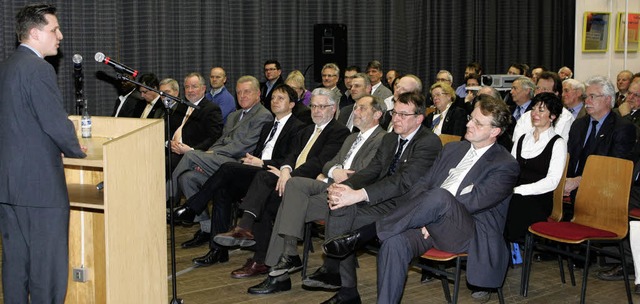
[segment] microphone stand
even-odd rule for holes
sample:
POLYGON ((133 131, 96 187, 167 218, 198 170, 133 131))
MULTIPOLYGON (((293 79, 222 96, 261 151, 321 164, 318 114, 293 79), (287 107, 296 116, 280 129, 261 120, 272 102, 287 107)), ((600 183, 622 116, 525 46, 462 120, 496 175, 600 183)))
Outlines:
MULTIPOLYGON (((177 298, 176 267, 175 242, 175 225, 173 217, 174 202, 173 195, 174 191, 173 188, 174 186, 170 175, 171 161, 171 146, 167 143, 165 150, 165 156, 167 160, 167 166, 168 186, 170 206, 170 245, 172 288, 172 298, 169 304, 181 304, 185 302, 181 299, 177 298)), ((170 132, 170 116, 172 111, 170 111, 171 106, 171 102, 164 102, 168 99, 184 104, 195 109, 200 109, 200 107, 186 100, 170 95, 158 90, 126 77, 119 73, 115 76, 118 80, 127 81, 145 88, 150 91, 156 92, 160 95, 161 101, 164 105, 165 117, 165 138, 169 139, 171 135, 170 132)))

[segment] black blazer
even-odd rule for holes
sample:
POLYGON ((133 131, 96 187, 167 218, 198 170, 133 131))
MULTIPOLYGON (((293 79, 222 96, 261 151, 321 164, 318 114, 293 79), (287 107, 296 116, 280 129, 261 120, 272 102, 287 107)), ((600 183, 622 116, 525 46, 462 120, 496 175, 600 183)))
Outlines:
MULTIPOLYGON (((636 137, 635 128, 631 122, 621 118, 613 112, 610 112, 599 131, 591 155, 599 155, 615 157, 627 159, 632 159, 632 153, 636 137)), ((578 176, 576 171, 577 165, 582 156, 584 143, 590 122, 590 116, 588 115, 574 121, 570 128, 568 144, 568 151, 570 155, 569 165, 567 175, 569 177, 574 177, 578 176)))
POLYGON ((292 110, 293 115, 301 121, 304 125, 308 125, 313 124, 313 121, 311 117, 311 112, 309 107, 300 102, 296 102, 294 107, 292 110))
POLYGON ((387 177, 387 173, 396 152, 399 135, 393 132, 385 135, 373 159, 366 168, 355 173, 343 183, 354 189, 358 189, 365 188, 368 195, 370 204, 376 204, 401 195, 407 192, 411 187, 419 178, 427 173, 436 158, 442 149, 442 145, 439 137, 429 130, 421 126, 411 141, 408 143, 401 156, 399 164, 395 174, 387 177))
MULTIPOLYGON (((442 128, 441 133, 446 134, 464 136, 466 132, 467 116, 466 111, 453 105, 451 105, 442 123, 442 128)), ((431 127, 435 113, 431 112, 423 121, 423 126, 431 129, 431 127)))
POLYGON ((297 159, 307 142, 315 131, 315 125, 310 125, 302 129, 293 150, 286 157, 283 165, 287 165, 294 169, 291 173, 292 176, 297 176, 313 178, 320 174, 325 163, 332 159, 338 152, 349 133, 348 129, 344 126, 340 124, 333 118, 323 130, 308 153, 307 158, 305 163, 296 169, 295 164, 297 159))
MULTIPOLYGON (((125 100, 117 117, 132 117, 139 118, 141 115, 146 105, 146 101, 142 98, 140 92, 136 89, 134 89, 125 100)), ((115 117, 116 112, 121 100, 117 98, 114 105, 113 111, 111 115, 115 117)))
POLYGON ((265 107, 267 110, 271 111, 271 99, 273 91, 277 86, 284 83, 284 82, 281 75, 276 81, 273 86, 271 91, 267 94, 267 89, 266 82, 262 82, 260 85, 260 89, 261 93, 260 97, 261 102, 265 107))
MULTIPOLYGON (((194 109, 189 118, 186 122, 182 130, 182 142, 196 150, 206 151, 222 135, 223 121, 220 107, 208 99, 205 98, 199 103, 200 109, 194 109)), ((181 124, 188 108, 189 107, 181 103, 177 105, 175 110, 171 116, 170 127, 172 136, 181 124)))
MULTIPOLYGON (((293 145, 297 140, 300 130, 304 127, 304 123, 292 115, 282 129, 274 145, 271 159, 264 161, 265 169, 267 165, 270 165, 279 168, 284 162, 286 156, 292 149, 293 145)), ((256 148, 253 153, 254 156, 261 157, 265 142, 270 133, 275 121, 271 121, 263 126, 256 148)))

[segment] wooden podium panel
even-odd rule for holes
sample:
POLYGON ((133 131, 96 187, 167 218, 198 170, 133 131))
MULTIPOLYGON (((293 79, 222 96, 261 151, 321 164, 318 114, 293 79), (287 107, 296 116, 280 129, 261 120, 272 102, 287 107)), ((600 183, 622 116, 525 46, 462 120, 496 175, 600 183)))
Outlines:
MULTIPOLYGON (((114 118, 93 116, 92 121, 92 139, 80 138, 80 142, 88 148, 86 159, 64 158, 65 171, 71 206, 69 241, 69 279, 66 303, 164 303, 168 300, 165 205, 165 173, 163 121, 158 119, 114 118), (85 283, 73 281, 73 268, 88 268, 88 279, 85 283), (104 190, 98 190, 95 186, 100 182, 104 182, 104 190)), ((76 123, 79 137, 79 116, 69 116, 76 123)))

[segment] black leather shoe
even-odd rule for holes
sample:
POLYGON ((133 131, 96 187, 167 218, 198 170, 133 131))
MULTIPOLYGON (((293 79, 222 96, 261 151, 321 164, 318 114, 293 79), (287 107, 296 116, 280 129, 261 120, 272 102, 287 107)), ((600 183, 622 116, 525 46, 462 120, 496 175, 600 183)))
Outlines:
POLYGON ((288 275, 274 277, 269 275, 264 281, 257 285, 248 288, 248 294, 270 294, 279 292, 283 291, 287 291, 291 289, 291 281, 288 275))
POLYGON ((280 276, 286 273, 291 273, 301 269, 302 267, 302 261, 298 255, 292 256, 285 255, 283 254, 280 258, 278 263, 274 266, 271 267, 269 275, 272 276, 280 276))
POLYGON ((601 280, 610 281, 619 281, 624 279, 624 275, 622 265, 617 265, 609 269, 601 271, 596 274, 596 277, 601 280))
POLYGON ((336 272, 334 273, 330 272, 323 266, 314 272, 314 273, 303 278, 302 285, 306 287, 313 288, 319 288, 335 290, 341 288, 341 281, 340 274, 336 272))
POLYGON ((189 225, 193 224, 193 220, 195 219, 196 213, 195 211, 190 208, 186 205, 186 204, 174 210, 173 215, 174 223, 179 224, 184 224, 189 225))
POLYGON ((361 299, 359 295, 355 297, 349 298, 344 298, 339 292, 334 295, 334 296, 327 300, 321 303, 324 304, 361 304, 361 299))
POLYGON ((193 263, 198 266, 203 267, 209 266, 218 263, 223 263, 229 260, 228 250, 220 248, 216 248, 209 251, 206 255, 192 259, 193 263))
POLYGON ((356 232, 334 237, 324 242, 322 246, 324 253, 328 256, 341 259, 346 257, 359 247, 359 243, 360 233, 356 232))
POLYGON ((187 248, 193 248, 198 247, 204 244, 208 244, 211 234, 209 233, 204 232, 201 230, 199 230, 195 233, 193 238, 181 244, 181 247, 186 249, 187 248))

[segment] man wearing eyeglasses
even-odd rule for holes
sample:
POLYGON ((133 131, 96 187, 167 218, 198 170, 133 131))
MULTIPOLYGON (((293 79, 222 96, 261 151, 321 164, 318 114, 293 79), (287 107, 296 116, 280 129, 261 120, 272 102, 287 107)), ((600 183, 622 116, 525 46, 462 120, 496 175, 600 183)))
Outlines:
POLYGON ((337 119, 339 115, 341 107, 346 103, 346 97, 345 93, 340 90, 337 86, 338 82, 340 78, 340 69, 336 64, 332 63, 328 63, 323 66, 321 75, 322 77, 322 87, 332 92, 336 101, 336 107, 335 118, 337 119))
MULTIPOLYGON (((585 82, 586 92, 585 108, 588 115, 578 119, 572 124, 569 134, 568 147, 570 158, 565 187, 565 196, 570 195, 574 199, 576 190, 579 186, 584 165, 589 155, 601 155, 628 159, 632 159, 632 150, 635 144, 636 132, 632 123, 612 113, 612 109, 615 102, 615 93, 613 84, 604 76, 593 76, 585 82)), ((572 218, 574 210, 568 210, 565 218, 572 218)))
MULTIPOLYGON (((328 194, 330 212, 326 222, 326 238, 334 237, 373 222, 403 203, 403 201, 394 200, 407 192, 430 168, 442 147, 440 140, 433 132, 421 126, 424 116, 426 97, 420 93, 409 92, 400 95, 391 112, 394 132, 386 134, 371 163, 364 169, 355 173, 342 183, 329 185, 328 194)), ((303 285, 310 287, 340 289, 327 303, 340 303, 344 302, 359 303, 360 298, 357 288, 355 255, 350 255, 344 259, 326 258, 323 265, 314 273, 303 279, 303 285)))
POLYGON ((264 68, 265 82, 260 83, 260 101, 266 108, 270 110, 271 108, 270 104, 271 102, 272 89, 279 85, 284 83, 281 77, 282 70, 279 61, 274 59, 270 59, 264 62, 264 68))

